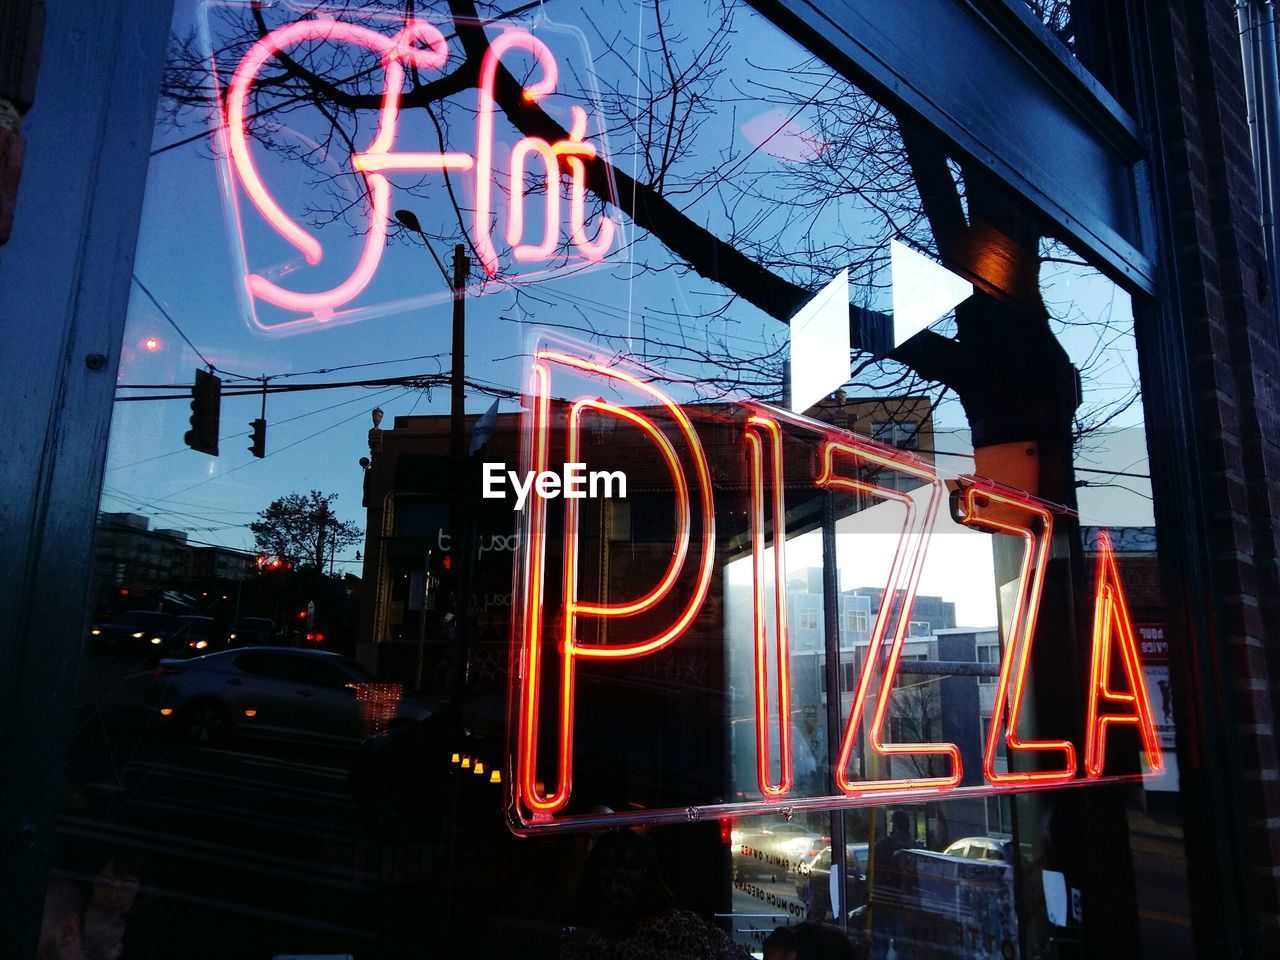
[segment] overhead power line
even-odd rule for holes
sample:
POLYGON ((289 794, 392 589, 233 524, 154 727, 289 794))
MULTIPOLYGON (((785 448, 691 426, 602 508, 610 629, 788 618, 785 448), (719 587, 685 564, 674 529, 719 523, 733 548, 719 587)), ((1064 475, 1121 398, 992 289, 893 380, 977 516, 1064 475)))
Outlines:
MULTIPOLYGON (((254 379, 259 385, 254 387, 224 388, 221 392, 221 397, 238 396, 262 397, 263 393, 272 394, 334 389, 395 386, 424 388, 447 385, 450 381, 450 374, 439 373, 352 381, 285 384, 261 386, 262 377, 254 379)), ((156 400, 184 400, 190 398, 191 386, 186 384, 118 384, 116 390, 168 390, 174 393, 133 396, 116 396, 115 402, 130 402, 156 400)), ((464 382, 471 390, 493 396, 512 398, 519 396, 519 392, 514 389, 469 379, 464 382)))

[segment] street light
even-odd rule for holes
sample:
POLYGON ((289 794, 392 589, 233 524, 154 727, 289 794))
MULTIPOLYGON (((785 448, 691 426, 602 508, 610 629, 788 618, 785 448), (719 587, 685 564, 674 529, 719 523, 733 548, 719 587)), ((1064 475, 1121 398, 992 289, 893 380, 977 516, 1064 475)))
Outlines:
POLYGON ((454 458, 461 458, 465 452, 464 433, 465 311, 464 287, 470 271, 470 262, 466 255, 466 246, 461 243, 455 245, 452 276, 446 269, 444 264, 436 253, 418 218, 410 209, 399 209, 394 212, 394 218, 400 225, 418 235, 450 288, 453 302, 453 314, 451 360, 451 452, 454 458))
POLYGON ((422 240, 426 248, 439 269, 447 284, 452 288, 452 281, 443 263, 434 250, 417 217, 412 211, 405 209, 394 210, 394 218, 401 226, 417 234, 422 240))

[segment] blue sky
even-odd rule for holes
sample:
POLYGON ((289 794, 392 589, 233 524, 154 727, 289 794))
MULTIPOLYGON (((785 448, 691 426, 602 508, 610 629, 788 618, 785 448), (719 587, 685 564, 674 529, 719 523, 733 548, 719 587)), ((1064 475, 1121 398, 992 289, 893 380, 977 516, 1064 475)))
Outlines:
MULTIPOLYGON (((448 372, 450 312, 441 276, 416 236, 394 234, 366 297, 354 304, 372 315, 347 324, 315 324, 298 336, 271 336, 254 329, 246 314, 238 230, 212 143, 204 138, 173 149, 165 147, 199 132, 208 120, 189 112, 181 129, 159 121, 134 272, 160 307, 135 284, 122 351, 121 384, 187 384, 202 361, 161 314, 166 312, 207 359, 228 374, 312 382, 448 372)), ((187 530, 193 539, 247 549, 253 541, 246 525, 273 497, 313 488, 338 494, 338 514, 363 526, 360 466, 373 406, 386 410, 388 428, 396 415, 448 413, 448 387, 427 392, 394 387, 274 395, 267 400, 267 460, 255 460, 247 451, 248 422, 260 414, 257 397, 226 397, 222 404, 222 455, 214 459, 183 447, 189 409, 185 400, 116 404, 102 509, 150 514, 153 526, 187 530)), ((733 5, 733 27, 706 88, 716 104, 671 170, 671 197, 692 219, 769 257, 779 249, 809 250, 813 260, 786 267, 790 278, 818 288, 841 264, 831 249, 873 244, 884 226, 868 202, 855 194, 797 218, 789 205, 803 201, 806 169, 828 151, 816 108, 787 108, 782 102, 809 92, 822 99, 857 96, 842 79, 812 80, 790 70, 809 57, 744 5, 733 5)), ((786 342, 787 328, 747 303, 727 300, 721 288, 677 267, 663 244, 631 228, 625 213, 610 209, 621 230, 607 262, 587 271, 580 264, 531 285, 492 284, 468 297, 468 374, 471 378, 511 388, 518 385, 528 328, 541 324, 598 331, 601 344, 652 361, 649 339, 669 342, 677 355, 765 355, 786 342)), ((622 169, 643 173, 644 162, 617 92, 662 81, 662 58, 637 54, 634 38, 650 38, 654 29, 652 6, 624 3, 546 4, 535 31, 558 55, 562 93, 546 101, 550 112, 567 120, 569 103, 586 103, 592 116, 592 136, 622 169)), ((1063 340, 1078 365, 1090 364, 1087 403, 1115 403, 1136 377, 1127 295, 1089 268, 1059 265, 1045 271, 1046 299, 1061 306, 1063 340), (1106 338, 1080 320, 1112 316, 1120 332, 1106 338)), ((317 230, 327 249, 321 267, 308 267, 259 220, 240 195, 245 244, 256 269, 283 271, 281 284, 318 290, 341 281, 363 239, 343 220, 317 230)), ((338 150, 314 167, 339 176, 328 195, 298 160, 259 152, 265 178, 296 219, 359 188, 338 150)), ((1115 434, 1089 454, 1092 467, 1145 473, 1145 443, 1137 406, 1111 424, 1115 434)), ((391 207, 413 208, 430 232, 456 235, 438 176, 396 181, 391 207)), ((1133 493, 1112 487, 1082 490, 1085 518, 1120 524, 1151 523, 1144 486, 1133 493)), ((451 149, 473 150, 475 92, 463 95, 442 114, 451 149)), ((870 306, 888 309, 887 250, 860 272, 854 297, 870 306)), ((314 143, 325 125, 312 110, 280 113, 275 138, 294 145, 314 143)), ((937 446, 964 454, 969 444, 957 403, 939 409, 937 446)), ((689 18, 679 21, 688 57, 715 38, 716 18, 689 18)), ((430 129, 407 113, 397 149, 432 149, 430 129)), ((717 364, 666 359, 657 364, 683 376, 702 376, 717 364)), ((180 3, 175 29, 202 22, 199 5, 180 3)), ((968 463, 961 456, 940 461, 948 471, 962 472, 968 463)), ((488 408, 490 396, 468 396, 469 412, 488 408)), ((676 385, 671 391, 686 401, 706 391, 676 385)), ((498 140, 509 147, 516 134, 500 127, 498 140)), ((361 565, 349 560, 338 566, 359 574, 361 565)), ((453 184, 466 196, 465 176, 453 184)))

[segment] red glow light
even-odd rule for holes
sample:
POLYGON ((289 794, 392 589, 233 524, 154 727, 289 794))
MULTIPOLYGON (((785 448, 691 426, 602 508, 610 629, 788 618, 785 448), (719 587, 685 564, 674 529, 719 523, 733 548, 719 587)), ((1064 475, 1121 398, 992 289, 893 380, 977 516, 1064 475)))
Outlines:
POLYGON ((945 792, 960 784, 963 768, 959 749, 954 743, 885 743, 883 738, 894 680, 909 627, 918 582, 944 488, 931 465, 904 452, 853 436, 845 442, 827 441, 822 448, 822 474, 815 483, 820 487, 871 495, 903 506, 905 515, 879 611, 871 633, 866 659, 843 735, 835 773, 836 785, 848 796, 872 795, 887 790, 915 789, 921 791, 945 792), (940 755, 949 758, 951 771, 948 776, 889 779, 852 780, 849 776, 849 765, 877 667, 881 659, 893 605, 889 599, 901 595, 902 599, 877 696, 868 739, 871 751, 882 756, 940 755), (917 510, 910 495, 837 472, 837 458, 904 474, 932 487, 924 511, 917 510))
MULTIPOLYGON (((601 823, 670 822, 709 815, 718 819, 790 809, 811 811, 948 797, 977 798, 1106 782, 1134 782, 1164 767, 1135 635, 1110 537, 1099 536, 1083 776, 1078 769, 1075 743, 1060 739, 1024 739, 1019 733, 1045 581, 1057 507, 985 478, 966 476, 955 481, 953 516, 957 523, 988 534, 1018 537, 1022 550, 1004 630, 999 677, 983 753, 983 783, 962 785, 961 753, 955 743, 885 743, 897 674, 910 631, 912 610, 946 486, 929 460, 771 408, 745 404, 742 433, 733 433, 745 453, 752 585, 752 654, 756 779, 762 799, 746 799, 741 783, 732 799, 691 808, 619 811, 615 814, 564 814, 573 786, 577 665, 580 658, 619 662, 662 650, 685 634, 705 601, 715 558, 710 469, 700 440, 685 412, 647 376, 575 354, 571 348, 533 348, 522 425, 522 470, 547 471, 562 430, 566 463, 580 462, 588 416, 609 417, 635 427, 652 445, 671 480, 673 524, 669 558, 654 581, 623 601, 579 598, 580 507, 575 499, 565 499, 559 590, 547 582, 549 510, 542 496, 529 499, 521 528, 516 612, 511 621, 509 818, 515 832, 599 827, 601 823), (891 504, 904 515, 832 775, 834 784, 820 795, 794 796, 791 714, 790 635, 786 603, 787 487, 807 486, 800 477, 787 477, 785 457, 783 423, 789 444, 805 431, 819 452, 817 488, 854 494, 861 509, 871 499, 891 504), (579 638, 582 620, 650 616, 684 586, 693 593, 660 632, 622 643, 584 643, 579 638), (890 779, 873 766, 868 780, 853 779, 854 750, 863 741, 869 757, 946 757, 942 775, 890 779), (1103 776, 1111 724, 1135 725, 1146 754, 1146 774, 1103 776), (562 372, 609 380, 613 394, 629 394, 627 401, 593 398, 563 382, 562 372), (1003 772, 995 768, 1002 741, 1010 758, 1043 756, 1049 769, 1003 772), (921 486, 910 494, 880 478, 889 473, 921 486), (556 700, 552 716, 542 716, 542 693, 556 700), (538 757, 546 737, 553 737, 555 756, 538 757), (701 545, 692 542, 696 518, 701 521, 701 545), (577 398, 552 407, 552 394, 577 398)), ((737 562, 742 545, 734 536, 730 563, 737 562)))
POLYGON ((1086 775, 1093 780, 1101 776, 1104 767, 1107 729, 1111 724, 1137 725, 1148 766, 1153 773, 1161 772, 1164 766, 1162 753, 1155 727, 1149 695, 1141 668, 1137 642, 1120 579, 1110 536, 1105 530, 1099 533, 1099 551, 1096 565, 1095 610, 1093 625, 1089 702, 1086 726, 1085 762, 1086 775), (1110 689, 1112 640, 1121 652, 1120 662, 1128 687, 1127 691, 1110 689), (1099 716, 1100 702, 1127 706, 1129 712, 1099 716))
POLYGON ((984 754, 984 776, 993 784, 1067 781, 1075 775, 1077 767, 1074 744, 1065 740, 1023 741, 1017 736, 1028 666, 1033 644, 1053 526, 1053 516, 1045 506, 1027 495, 1003 491, 978 478, 969 478, 974 484, 965 489, 959 504, 964 525, 994 533, 1003 533, 1021 538, 1025 545, 1020 571, 1018 592, 1008 626, 1006 644, 984 754), (1056 770, 1027 772, 1019 771, 1000 772, 996 768, 998 747, 1002 737, 1010 752, 1060 752, 1063 756, 1062 767, 1056 770))
POLYGON ((565 807, 571 792, 576 659, 617 660, 641 657, 670 645, 687 629, 701 607, 710 585, 714 547, 714 518, 709 467, 699 439, 685 413, 666 394, 632 374, 567 353, 544 349, 535 353, 530 383, 530 429, 524 437, 534 471, 547 470, 551 427, 549 407, 552 364, 620 382, 651 399, 671 416, 694 461, 700 509, 702 544, 693 594, 670 626, 646 640, 603 646, 578 644, 575 623, 581 617, 626 618, 650 610, 668 595, 684 567, 689 548, 691 507, 688 480, 669 440, 651 419, 630 409, 598 399, 583 398, 572 404, 568 420, 566 462, 577 462, 583 412, 589 409, 624 419, 645 432, 658 448, 673 480, 676 505, 676 544, 671 562, 659 582, 641 598, 623 603, 592 603, 577 599, 578 501, 565 499, 562 620, 556 790, 548 795, 536 780, 543 638, 542 616, 545 501, 537 496, 529 502, 528 536, 523 538, 528 580, 523 593, 521 623, 524 629, 517 655, 525 671, 520 696, 515 789, 517 798, 537 815, 548 816, 565 807))
POLYGON ((753 604, 757 765, 757 780, 762 795, 773 798, 785 796, 794 785, 791 743, 790 676, 790 654, 786 611, 785 514, 783 494, 782 443, 781 430, 775 420, 751 415, 745 432, 750 458, 751 526, 753 574, 753 604), (779 758, 780 773, 777 782, 770 779, 772 768, 770 757, 767 628, 765 620, 765 518, 764 437, 769 441, 769 459, 772 496, 770 502, 773 524, 774 623, 776 642, 779 758))
POLYGON ((144 350, 148 352, 155 352, 161 349, 163 345, 161 339, 152 335, 143 340, 142 345, 144 350))

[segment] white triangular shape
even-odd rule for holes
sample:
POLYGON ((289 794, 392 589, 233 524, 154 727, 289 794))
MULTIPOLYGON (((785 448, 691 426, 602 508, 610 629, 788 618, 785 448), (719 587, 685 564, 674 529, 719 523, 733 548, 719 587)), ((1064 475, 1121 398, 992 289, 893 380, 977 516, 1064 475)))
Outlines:
POLYGON ((841 272, 795 314, 790 324, 790 408, 796 412, 803 412, 819 400, 839 389, 850 377, 850 347, 848 269, 841 272))
POLYGON ((948 313, 973 293, 972 284, 934 261, 893 238, 890 245, 894 338, 895 347, 921 331, 948 313))

